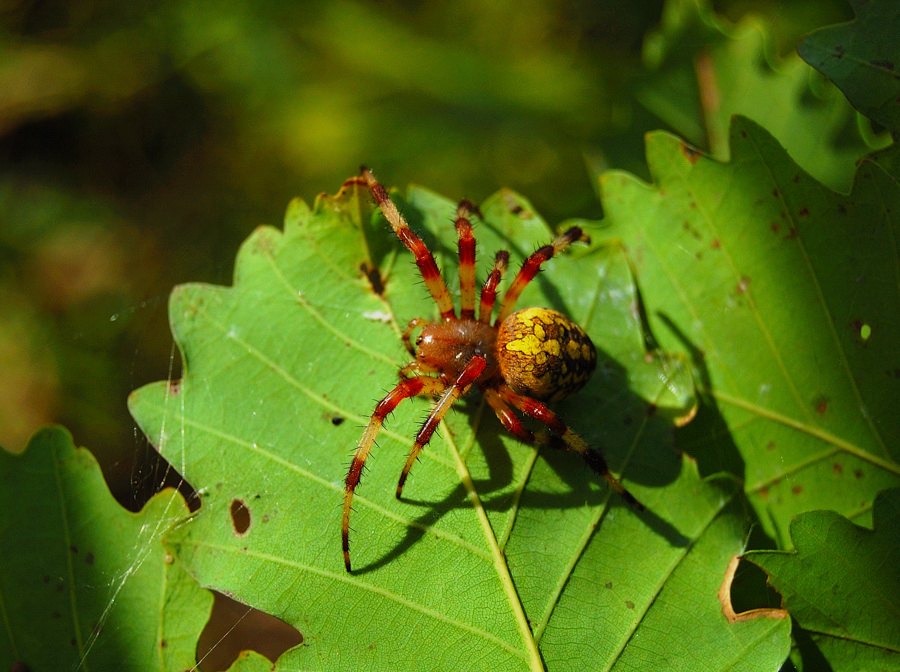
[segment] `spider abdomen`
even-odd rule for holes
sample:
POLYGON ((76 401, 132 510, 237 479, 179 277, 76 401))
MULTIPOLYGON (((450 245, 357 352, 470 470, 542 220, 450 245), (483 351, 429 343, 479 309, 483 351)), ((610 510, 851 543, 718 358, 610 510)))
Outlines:
POLYGON ((561 313, 545 308, 528 308, 513 313, 500 324, 497 339, 497 357, 502 377, 514 392, 544 401, 556 401, 569 396, 582 388, 589 379, 596 366, 596 350, 589 336, 580 326, 561 313))

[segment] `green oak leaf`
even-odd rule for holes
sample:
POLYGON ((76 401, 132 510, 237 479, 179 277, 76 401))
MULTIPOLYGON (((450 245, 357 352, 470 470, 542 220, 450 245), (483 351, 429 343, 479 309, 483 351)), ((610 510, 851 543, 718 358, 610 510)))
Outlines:
MULTIPOLYGON (((728 624, 716 595, 730 558, 743 549, 745 515, 740 489, 731 477, 701 479, 694 465, 671 448, 672 425, 691 416, 695 404, 690 370, 682 358, 647 350, 634 280, 620 244, 577 246, 552 260, 524 293, 519 304, 555 307, 585 326, 600 350, 598 371, 583 392, 557 406, 561 417, 593 444, 603 447, 611 466, 649 510, 639 514, 622 502, 572 453, 534 449, 509 437, 477 393, 456 404, 412 471, 401 502, 394 497, 395 484, 429 401, 415 398, 400 405, 382 430, 355 498, 351 542, 355 573, 345 573, 340 548, 341 500, 349 458, 378 399, 397 382, 397 370, 409 360, 399 336, 408 319, 437 316, 410 255, 371 207, 368 194, 349 184, 335 197, 321 196, 312 208, 297 200, 288 209, 284 232, 262 226, 244 243, 237 257, 234 286, 184 285, 175 289, 170 300, 170 322, 185 365, 183 379, 145 386, 130 396, 131 411, 152 442, 199 491, 202 505, 192 520, 168 537, 173 551, 199 581, 285 620, 304 633, 304 645, 284 654, 278 666, 308 669, 524 670, 617 667, 681 666, 692 669, 776 669, 787 655, 789 625, 784 619, 728 624), (681 621, 690 612, 689 636, 665 624, 681 621), (239 508, 248 513, 240 523, 232 514, 239 508)), ((513 267, 553 235, 526 200, 503 190, 482 204, 483 220, 475 221, 481 279, 499 248, 510 249, 513 267)), ((455 294, 458 278, 452 201, 415 186, 396 202, 430 247, 455 294)))
POLYGON ((125 510, 112 498, 94 457, 84 448, 75 448, 68 432, 58 428, 39 430, 21 456, 0 450, 0 539, 5 550, 0 561, 0 610, 3 625, 0 634, 0 666, 6 670, 23 663, 30 670, 172 670, 193 668, 198 637, 209 616, 213 595, 199 587, 165 549, 162 540, 173 524, 185 519, 189 513, 181 496, 170 489, 156 495, 138 515, 125 510))
POLYGON ((894 132, 900 131, 900 6, 892 0, 849 0, 857 16, 852 22, 821 28, 808 36, 797 46, 800 56, 836 84, 857 109, 870 118, 894 132))
POLYGON ((650 186, 625 173, 607 173, 601 180, 603 204, 614 233, 626 242, 641 280, 653 330, 665 348, 685 347, 692 353, 704 401, 697 419, 680 432, 678 446, 697 457, 704 473, 725 469, 740 476, 765 531, 787 548, 787 525, 794 514, 816 508, 830 508, 854 519, 867 520, 876 492, 900 484, 900 418, 895 409, 900 393, 900 292, 897 285, 900 195, 897 183, 876 164, 862 162, 850 196, 833 193, 803 172, 767 132, 748 120, 736 117, 731 130, 732 160, 725 165, 706 157, 677 138, 662 132, 648 135, 647 156, 654 183, 650 186))
POLYGON ((791 523, 790 531, 796 550, 792 552, 758 551, 748 553, 744 556, 767 573, 771 584, 782 594, 785 607, 810 636, 834 670, 879 669, 900 669, 900 572, 900 488, 879 493, 874 501, 873 529, 864 528, 831 511, 812 511, 798 515, 791 523))
MULTIPOLYGON (((731 117, 738 114, 751 118, 774 135, 798 164, 817 179, 839 191, 849 191, 853 177, 855 161, 871 150, 857 129, 856 113, 838 89, 816 73, 796 53, 780 56, 774 53, 768 28, 757 18, 748 16, 735 26, 715 13, 707 0, 671 0, 666 4, 660 27, 646 37, 643 56, 650 71, 646 80, 639 81, 634 93, 642 104, 667 123, 680 135, 699 147, 708 149, 712 156, 725 162, 729 157, 729 126, 731 117)), ((873 141, 882 145, 886 139, 873 141)))

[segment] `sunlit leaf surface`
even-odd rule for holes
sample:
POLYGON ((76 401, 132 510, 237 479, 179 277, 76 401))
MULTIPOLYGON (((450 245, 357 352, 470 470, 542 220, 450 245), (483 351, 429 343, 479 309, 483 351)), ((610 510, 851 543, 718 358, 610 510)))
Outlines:
MULTIPOLYGON (((519 305, 544 305, 563 310, 585 325, 602 352, 598 370, 588 387, 557 409, 588 440, 603 447, 612 467, 649 510, 639 515, 613 495, 573 454, 536 451, 508 437, 476 393, 456 407, 414 468, 401 502, 393 498, 396 481, 427 402, 407 401, 390 417, 359 488, 352 523, 353 574, 345 573, 340 550, 340 506, 347 461, 378 398, 396 382, 398 368, 407 361, 398 333, 412 317, 436 315, 408 254, 378 215, 371 217, 368 195, 350 187, 336 197, 321 197, 312 209, 297 201, 289 208, 284 232, 260 227, 239 251, 233 288, 185 284, 174 291, 170 307, 173 330, 186 364, 183 381, 146 386, 132 395, 131 409, 150 439, 201 493, 202 509, 171 538, 172 547, 198 580, 290 622, 304 634, 304 646, 285 654, 280 663, 310 669, 570 669, 576 660, 589 667, 722 669, 736 664, 774 669, 787 656, 787 623, 770 621, 727 625, 715 596, 730 557, 740 551, 745 531, 739 488, 730 478, 703 480, 671 447, 672 422, 689 416, 694 406, 692 381, 683 359, 646 352, 629 265, 618 244, 592 245, 554 259, 524 294, 519 305), (231 513, 237 500, 249 510, 249 527, 234 524, 231 513), (712 644, 725 636, 733 643, 727 651, 712 644), (379 296, 369 280, 377 275, 385 290, 379 296)), ((511 249, 513 265, 553 235, 527 202, 510 192, 501 192, 481 205, 485 221, 476 223, 481 278, 499 247, 511 249)), ((399 205, 436 255, 452 288, 456 286, 453 202, 414 187, 399 205)))
POLYGON ((679 436, 678 446, 696 456, 705 470, 726 469, 742 477, 763 529, 783 548, 791 546, 786 530, 793 514, 815 508, 832 509, 857 520, 868 521, 876 492, 900 484, 900 417, 895 410, 900 388, 897 364, 900 360, 900 292, 897 285, 900 194, 897 183, 876 164, 862 162, 849 197, 831 192, 800 170, 766 131, 738 117, 731 129, 732 159, 725 165, 712 160, 668 134, 656 133, 648 137, 647 154, 654 181, 650 186, 622 173, 610 173, 602 179, 604 209, 634 258, 655 333, 666 347, 690 351, 705 400, 698 416, 679 436))

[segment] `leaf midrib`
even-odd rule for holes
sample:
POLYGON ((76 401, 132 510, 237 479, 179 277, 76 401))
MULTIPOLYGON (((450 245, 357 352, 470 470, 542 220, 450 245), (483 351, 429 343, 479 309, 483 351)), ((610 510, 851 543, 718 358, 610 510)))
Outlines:
POLYGON ((192 539, 191 543, 193 547, 210 549, 246 557, 250 557, 290 568, 299 572, 306 572, 338 582, 350 584, 360 589, 374 593, 421 613, 474 634, 497 645, 524 660, 529 660, 515 645, 494 635, 490 632, 450 617, 443 613, 420 604, 391 591, 362 581, 355 575, 342 572, 334 572, 318 567, 289 560, 285 558, 242 547, 239 551, 231 546, 213 543, 206 539, 192 539))

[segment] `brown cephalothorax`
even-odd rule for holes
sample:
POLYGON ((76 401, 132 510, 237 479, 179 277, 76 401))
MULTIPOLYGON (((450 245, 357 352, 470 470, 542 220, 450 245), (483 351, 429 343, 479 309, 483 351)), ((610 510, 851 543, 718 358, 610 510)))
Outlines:
POLYGON ((440 320, 411 319, 401 338, 414 360, 400 370, 401 380, 378 404, 355 451, 346 479, 342 520, 342 546, 346 571, 350 572, 349 521, 353 496, 375 439, 385 419, 402 400, 415 396, 430 396, 437 399, 417 435, 398 482, 396 495, 399 499, 411 467, 450 407, 476 386, 506 429, 520 440, 529 444, 561 446, 578 454, 628 502, 642 511, 642 506, 610 472, 602 454, 569 429, 544 402, 557 401, 577 392, 588 380, 596 367, 596 351, 586 331, 563 314, 546 308, 527 308, 513 313, 518 296, 548 260, 577 240, 589 242, 579 227, 573 227, 526 258, 505 294, 495 320, 491 321, 500 282, 508 264, 509 254, 500 250, 481 290, 477 318, 475 300, 475 241, 469 217, 478 209, 466 200, 458 205, 455 223, 459 239, 460 313, 457 317, 450 293, 430 251, 410 228, 384 190, 369 170, 363 167, 361 176, 347 182, 368 186, 378 206, 400 240, 412 252, 424 282, 438 308, 440 320), (552 434, 535 433, 525 427, 513 409, 544 424, 552 434), (413 346, 412 334, 420 330, 413 346))

